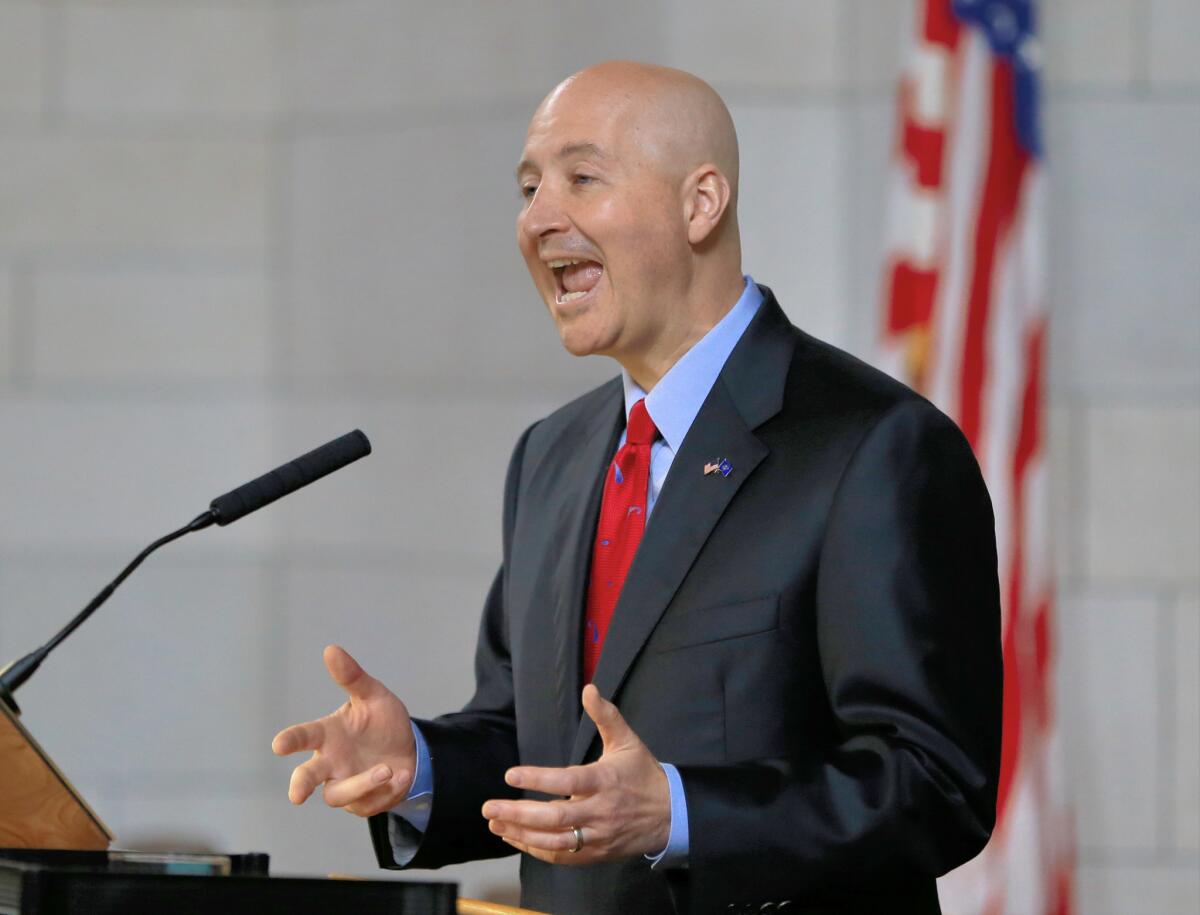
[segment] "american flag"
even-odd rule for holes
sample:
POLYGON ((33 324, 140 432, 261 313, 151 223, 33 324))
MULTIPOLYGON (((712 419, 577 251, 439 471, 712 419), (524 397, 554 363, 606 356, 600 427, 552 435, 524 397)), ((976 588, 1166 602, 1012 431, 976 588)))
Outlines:
POLYGON ((879 364, 928 396, 959 423, 981 463, 995 506, 1003 614, 1004 728, 997 826, 983 854, 938 881, 946 915, 1068 915, 1073 909, 1074 845, 1064 781, 1053 692, 1053 584, 1049 537, 1044 383, 1047 341, 1042 233, 1045 188, 1038 111, 1039 58, 1033 0, 915 0, 911 43, 900 83, 883 294, 879 364))

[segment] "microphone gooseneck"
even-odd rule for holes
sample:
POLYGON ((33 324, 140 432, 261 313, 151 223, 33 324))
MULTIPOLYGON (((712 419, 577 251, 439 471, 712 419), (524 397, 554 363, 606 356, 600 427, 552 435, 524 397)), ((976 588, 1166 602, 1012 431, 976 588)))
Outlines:
POLYGON ((98 609, 113 593, 120 584, 152 553, 164 545, 189 533, 211 525, 215 520, 211 509, 206 511, 181 528, 151 543, 128 564, 117 577, 92 599, 75 617, 44 645, 7 666, 0 675, 0 698, 17 714, 21 713, 12 693, 24 683, 38 668, 46 656, 98 609))
POLYGON ((150 555, 161 547, 189 533, 203 529, 215 523, 224 526, 372 452, 370 442, 361 430, 354 430, 280 467, 213 500, 209 508, 186 525, 154 541, 140 553, 58 633, 41 647, 10 664, 0 672, 0 700, 19 716, 20 710, 12 694, 34 673, 49 654, 103 604, 123 581, 150 555))

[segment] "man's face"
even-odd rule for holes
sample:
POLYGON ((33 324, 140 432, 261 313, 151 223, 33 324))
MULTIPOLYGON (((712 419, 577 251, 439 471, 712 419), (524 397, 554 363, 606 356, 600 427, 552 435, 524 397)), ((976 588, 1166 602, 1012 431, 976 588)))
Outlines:
POLYGON ((658 340, 686 286, 691 263, 679 183, 662 164, 652 134, 627 93, 606 92, 603 88, 572 83, 554 93, 533 116, 517 177, 524 202, 517 220, 518 243, 532 278, 557 325, 564 346, 574 355, 605 354, 623 360, 646 355, 658 340))

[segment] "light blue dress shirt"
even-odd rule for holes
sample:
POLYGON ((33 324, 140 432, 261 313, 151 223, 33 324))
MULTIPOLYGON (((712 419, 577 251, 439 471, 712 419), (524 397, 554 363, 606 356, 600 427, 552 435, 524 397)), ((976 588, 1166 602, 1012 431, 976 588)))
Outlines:
MULTIPOLYGON (((649 519, 675 457, 727 359, 761 305, 764 298, 750 276, 746 276, 742 295, 726 315, 699 341, 677 361, 647 395, 626 372, 622 371, 626 417, 636 403, 644 398, 647 411, 661 435, 652 445, 647 515, 649 519)), ((686 801, 681 778, 675 766, 669 763, 661 763, 669 785, 672 817, 667 847, 656 855, 646 855, 653 866, 675 867, 686 866, 690 845, 686 801)), ((417 752, 417 768, 408 797, 390 812, 404 819, 419 832, 425 832, 431 815, 433 788, 432 761, 424 738, 415 722, 412 726, 417 752)), ((389 834, 397 864, 406 864, 415 856, 417 845, 390 822, 389 834)), ((624 445, 626 434, 622 432, 617 449, 624 445)))

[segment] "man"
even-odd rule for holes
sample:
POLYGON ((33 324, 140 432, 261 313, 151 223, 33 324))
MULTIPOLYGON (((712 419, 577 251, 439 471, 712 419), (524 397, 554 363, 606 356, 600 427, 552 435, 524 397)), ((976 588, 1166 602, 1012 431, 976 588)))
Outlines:
POLYGON ((524 905, 560 914, 680 911, 938 912, 934 878, 980 851, 992 826, 999 764, 1000 698, 999 606, 990 502, 967 444, 950 421, 905 387, 790 326, 770 292, 743 277, 736 212, 739 155, 732 120, 714 90, 688 73, 629 63, 606 63, 569 77, 544 100, 532 118, 517 176, 524 200, 516 230, 526 263, 570 353, 611 355, 623 374, 529 428, 516 445, 505 487, 503 564, 485 604, 476 657, 477 693, 462 712, 412 724, 403 703, 336 646, 325 650, 326 665, 351 699, 331 716, 280 732, 275 752, 315 751, 293 774, 289 795, 298 804, 323 784, 326 803, 368 817, 383 866, 429 867, 520 851, 524 905))

